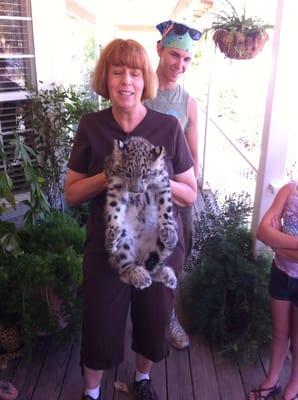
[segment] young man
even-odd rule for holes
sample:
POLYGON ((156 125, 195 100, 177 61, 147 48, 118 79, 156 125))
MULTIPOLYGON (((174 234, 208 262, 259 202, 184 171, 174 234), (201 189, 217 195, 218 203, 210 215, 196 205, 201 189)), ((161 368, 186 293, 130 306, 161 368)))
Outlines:
MULTIPOLYGON (((186 139, 194 162, 194 167, 196 178, 199 176, 198 139, 197 101, 187 93, 182 86, 178 84, 179 78, 183 75, 190 64, 196 48, 197 42, 200 38, 201 34, 198 30, 191 28, 186 25, 169 20, 161 23, 156 26, 162 36, 161 40, 157 44, 157 50, 159 57, 159 63, 157 69, 157 74, 159 82, 159 87, 157 95, 154 100, 147 100, 144 104, 152 109, 175 116, 179 121, 185 134, 186 139)), ((189 346, 189 339, 179 322, 176 315, 175 310, 173 310, 170 326, 170 340, 172 345, 178 349, 182 349, 189 346)), ((183 223, 185 246, 185 261, 190 254, 192 246, 193 220, 192 215, 192 207, 181 207, 181 215, 183 223)))

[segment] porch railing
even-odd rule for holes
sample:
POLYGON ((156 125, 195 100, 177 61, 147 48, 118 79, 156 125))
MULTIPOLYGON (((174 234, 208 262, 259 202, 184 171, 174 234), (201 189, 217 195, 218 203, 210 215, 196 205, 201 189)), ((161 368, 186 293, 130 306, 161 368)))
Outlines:
POLYGON ((257 168, 241 150, 237 144, 223 131, 215 121, 209 118, 204 146, 202 179, 203 187, 209 187, 214 193, 216 190, 221 198, 232 193, 236 193, 247 192, 253 201, 255 192, 257 168))

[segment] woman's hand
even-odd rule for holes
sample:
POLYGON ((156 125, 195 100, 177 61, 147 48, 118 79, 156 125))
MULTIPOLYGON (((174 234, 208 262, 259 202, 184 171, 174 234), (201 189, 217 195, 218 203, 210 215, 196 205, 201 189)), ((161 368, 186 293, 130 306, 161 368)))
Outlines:
POLYGON ((85 174, 79 173, 69 169, 67 173, 64 190, 64 193, 67 204, 71 207, 78 205, 98 195, 103 192, 106 188, 107 180, 106 175, 104 171, 100 173, 93 176, 89 176, 85 174))

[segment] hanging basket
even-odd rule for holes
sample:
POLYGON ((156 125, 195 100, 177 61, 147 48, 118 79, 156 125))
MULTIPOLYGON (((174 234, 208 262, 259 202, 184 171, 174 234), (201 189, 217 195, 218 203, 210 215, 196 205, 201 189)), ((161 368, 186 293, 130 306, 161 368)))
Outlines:
POLYGON ((223 29, 219 29, 214 32, 213 39, 216 45, 225 56, 232 59, 250 59, 255 57, 263 48, 265 44, 269 37, 266 31, 261 31, 263 32, 256 31, 245 33, 238 31, 228 31, 223 29))

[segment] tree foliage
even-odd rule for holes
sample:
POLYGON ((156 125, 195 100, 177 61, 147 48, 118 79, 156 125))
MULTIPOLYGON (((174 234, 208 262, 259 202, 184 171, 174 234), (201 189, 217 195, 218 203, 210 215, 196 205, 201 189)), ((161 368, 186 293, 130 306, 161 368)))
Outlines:
POLYGON ((268 255, 261 255, 254 258, 251 235, 248 224, 252 209, 248 196, 244 194, 239 195, 233 194, 225 198, 224 202, 220 204, 216 196, 212 201, 205 197, 206 208, 200 213, 195 223, 194 251, 188 266, 189 273, 184 281, 182 291, 182 303, 190 333, 200 335, 213 346, 215 350, 224 356, 243 364, 255 361, 259 348, 269 342, 271 333, 271 325, 267 288, 272 257, 268 255))

